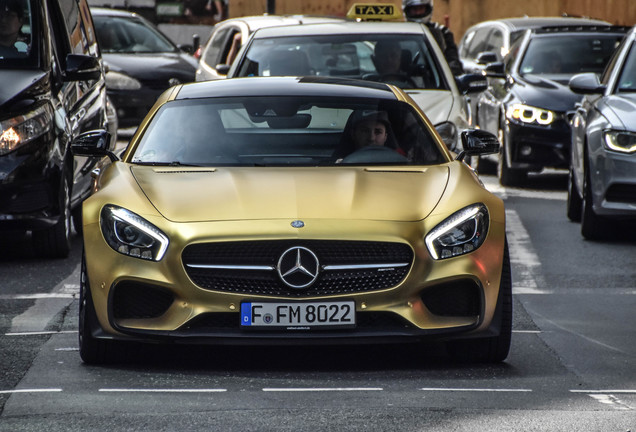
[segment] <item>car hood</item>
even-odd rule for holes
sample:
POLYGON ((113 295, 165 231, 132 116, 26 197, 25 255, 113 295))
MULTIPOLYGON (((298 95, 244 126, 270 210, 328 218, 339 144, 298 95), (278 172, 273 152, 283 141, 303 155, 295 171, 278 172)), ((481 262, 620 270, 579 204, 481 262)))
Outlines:
POLYGON ((454 102, 452 93, 449 91, 425 90, 415 91, 417 90, 406 90, 407 93, 425 113, 433 124, 436 125, 443 122, 452 121, 451 114, 454 102))
POLYGON ((541 76, 528 74, 522 78, 518 78, 514 88, 514 92, 520 101, 525 104, 555 111, 562 112, 571 111, 574 107, 575 103, 581 100, 581 95, 577 95, 568 88, 568 80, 565 80, 563 76, 556 75, 551 79, 541 76))
POLYGON ((302 168, 216 168, 132 167, 132 173, 146 197, 165 218, 174 222, 285 219, 308 218, 321 219, 414 221, 425 219, 438 203, 448 183, 449 169, 445 165, 428 167, 387 167, 365 168, 358 167, 302 168))
POLYGON ((36 96, 46 91, 43 87, 48 85, 48 74, 39 70, 0 70, 0 81, 3 85, 0 85, 0 112, 5 113, 11 110, 11 103, 18 100, 33 99, 35 102, 36 96))
POLYGON ((120 54, 103 54, 103 59, 110 70, 117 72, 121 72, 139 79, 143 80, 147 79, 152 80, 162 77, 179 77, 184 82, 194 81, 197 64, 195 59, 186 54, 176 53, 120 54))
POLYGON ((636 131, 636 116, 634 116, 634 112, 636 112, 636 94, 632 93, 625 93, 621 94, 615 94, 601 100, 598 105, 598 108, 614 128, 632 131, 636 131))

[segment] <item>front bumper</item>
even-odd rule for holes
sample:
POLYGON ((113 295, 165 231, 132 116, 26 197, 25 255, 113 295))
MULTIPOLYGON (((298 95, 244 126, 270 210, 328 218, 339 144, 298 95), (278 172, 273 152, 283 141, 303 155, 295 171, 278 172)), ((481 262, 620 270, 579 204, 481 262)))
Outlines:
POLYGON ((505 142, 510 160, 510 168, 523 169, 530 171, 539 171, 544 167, 559 168, 568 168, 570 159, 571 133, 569 126, 565 121, 559 120, 548 127, 523 123, 514 121, 507 121, 505 142))
MULTIPOLYGON (((92 334, 99 338, 160 342, 195 343, 254 344, 318 343, 323 344, 389 342, 398 342, 432 338, 475 337, 492 336, 498 333, 497 323, 493 320, 498 301, 505 237, 504 221, 492 220, 488 237, 479 249, 466 255, 439 261, 433 261, 422 242, 422 223, 364 222, 367 235, 361 237, 360 222, 346 221, 315 223, 306 220, 308 226, 323 226, 314 231, 308 230, 303 233, 309 239, 341 238, 354 232, 360 234, 354 240, 393 242, 408 245, 413 254, 409 271, 394 285, 377 289, 357 289, 297 296, 279 292, 272 295, 250 290, 249 286, 239 293, 207 288, 193 282, 184 267, 183 252, 188 244, 219 239, 214 235, 196 239, 179 239, 174 236, 165 258, 160 262, 145 261, 119 254, 106 245, 97 226, 84 226, 84 236, 88 278, 98 323, 92 334), (257 301, 289 302, 351 300, 355 302, 357 326, 353 329, 325 330, 318 328, 310 330, 287 329, 245 330, 240 327, 240 310, 242 302, 257 301), (333 233, 333 226, 339 226, 342 233, 333 233)), ((291 236, 288 221, 263 221, 258 224, 242 222, 228 222, 207 225, 224 233, 222 241, 229 241, 281 239, 294 243, 304 244, 296 232, 291 236)))
POLYGON ((622 154, 602 149, 598 155, 590 160, 590 171, 594 210, 598 215, 625 218, 636 218, 636 154, 622 154))

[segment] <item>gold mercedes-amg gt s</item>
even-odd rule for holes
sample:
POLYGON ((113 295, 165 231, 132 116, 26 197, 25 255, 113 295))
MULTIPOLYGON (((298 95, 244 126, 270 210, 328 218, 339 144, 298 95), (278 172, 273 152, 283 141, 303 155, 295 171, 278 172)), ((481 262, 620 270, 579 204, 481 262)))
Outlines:
POLYGON ((95 180, 95 193, 83 203, 84 256, 81 275, 79 341, 82 360, 93 364, 113 359, 126 341, 238 344, 393 343, 443 338, 451 355, 478 361, 503 361, 508 355, 511 335, 512 297, 503 201, 487 191, 463 157, 499 151, 496 137, 480 130, 462 133, 464 151, 456 156, 447 150, 431 123, 406 93, 391 85, 333 78, 261 77, 196 83, 173 87, 158 100, 119 159, 108 148, 108 133, 98 130, 80 136, 72 143, 75 155, 108 156, 95 180))

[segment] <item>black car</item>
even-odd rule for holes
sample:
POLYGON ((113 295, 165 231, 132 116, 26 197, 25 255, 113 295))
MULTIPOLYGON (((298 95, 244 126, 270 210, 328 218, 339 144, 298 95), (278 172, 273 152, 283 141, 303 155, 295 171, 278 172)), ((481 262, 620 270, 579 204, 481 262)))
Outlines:
POLYGON ((174 43, 150 22, 136 13, 119 10, 100 8, 92 8, 97 36, 107 69, 106 78, 107 92, 117 111, 119 126, 123 128, 136 127, 145 116, 156 100, 158 96, 171 86, 194 81, 198 62, 194 57, 178 48, 174 43))
MULTIPOLYGON (((67 0, 63 2, 55 0, 0 0, 0 12, 3 29, 15 28, 12 43, 0 50, 0 231, 32 232, 35 251, 42 256, 63 257, 69 254, 72 223, 72 215, 77 215, 82 200, 90 194, 92 182, 90 174, 97 161, 89 159, 73 159, 70 149, 70 140, 87 130, 107 128, 113 132, 113 123, 108 120, 104 71, 90 13, 85 0, 67 0)), ((114 139, 105 145, 114 146, 114 139)))
POLYGON ((552 26, 526 30, 525 34, 513 44, 503 62, 492 62, 483 70, 490 80, 489 89, 480 95, 477 102, 475 115, 477 126, 498 135, 502 145, 497 165, 498 177, 502 185, 522 185, 528 172, 538 172, 545 168, 568 168, 570 153, 570 121, 575 105, 582 97, 569 90, 568 81, 575 74, 583 72, 602 72, 612 54, 626 32, 626 28, 598 24, 593 20, 589 25, 565 26, 552 26))

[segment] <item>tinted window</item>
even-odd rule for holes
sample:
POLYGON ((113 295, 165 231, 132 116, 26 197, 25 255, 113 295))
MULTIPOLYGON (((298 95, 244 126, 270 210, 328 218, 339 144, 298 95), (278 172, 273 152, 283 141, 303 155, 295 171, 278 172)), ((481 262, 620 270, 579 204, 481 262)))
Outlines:
POLYGON ((37 9, 34 10, 31 2, 23 0, 14 0, 9 2, 7 10, 0 11, 0 33, 4 42, 0 47, 0 68, 31 68, 36 67, 38 58, 37 51, 39 45, 38 40, 34 41, 34 32, 36 32, 39 24, 39 17, 36 15, 37 9))
POLYGON ((315 97, 222 98, 176 101, 164 105, 154 117, 132 159, 133 163, 162 164, 264 166, 338 165, 342 163, 413 164, 442 163, 444 159, 429 130, 417 113, 407 103, 363 99, 351 100, 313 96, 315 97), (362 151, 363 159, 346 159, 362 148, 371 147, 367 133, 377 133, 381 128, 382 140, 376 147, 384 147, 367 155, 362 151))
POLYGON ((616 91, 621 92, 636 92, 636 49, 634 49, 634 45, 632 44, 630 51, 622 67, 618 81, 616 91))
POLYGON ((467 53, 467 57, 472 58, 477 58, 478 54, 485 51, 486 40, 490 31, 490 27, 484 27, 477 30, 470 43, 467 53))
POLYGON ((620 43, 622 36, 610 35, 588 35, 556 34, 554 35, 536 37, 532 39, 525 53, 519 70, 521 74, 558 74, 571 75, 584 72, 592 72, 601 73, 604 69, 615 49, 620 43))
POLYGON ((171 52, 175 51, 175 46, 165 37, 160 33, 140 20, 132 18, 101 16, 96 16, 94 19, 96 30, 102 52, 107 53, 152 53, 171 52))

